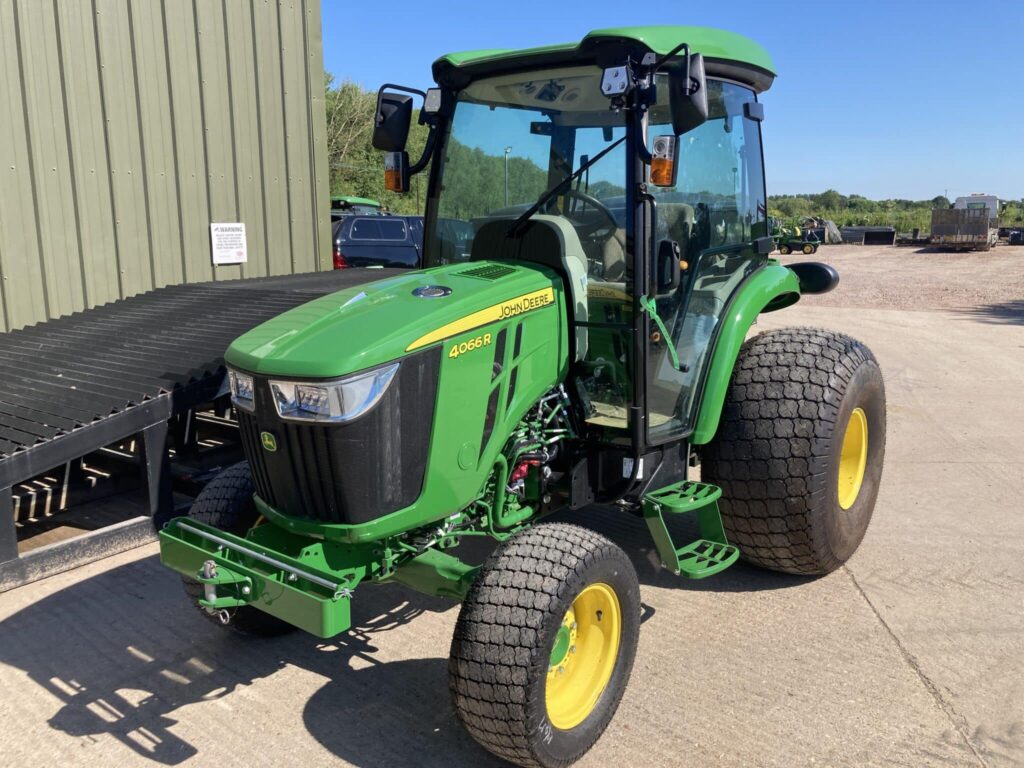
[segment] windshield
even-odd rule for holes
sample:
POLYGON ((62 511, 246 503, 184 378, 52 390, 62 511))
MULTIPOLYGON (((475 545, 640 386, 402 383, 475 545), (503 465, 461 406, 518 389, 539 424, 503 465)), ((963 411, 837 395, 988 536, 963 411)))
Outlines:
MULTIPOLYGON (((460 92, 442 159, 443 183, 438 191, 430 239, 425 247, 428 267, 470 259, 474 235, 483 223, 494 218, 507 218, 510 222, 531 207, 544 193, 625 135, 624 116, 611 111, 608 100, 600 91, 601 70, 594 66, 561 68, 488 78, 475 82, 460 92)), ((563 216, 575 228, 586 256, 597 260, 610 234, 625 226, 625 146, 621 143, 576 179, 567 194, 555 196, 539 213, 563 216)))

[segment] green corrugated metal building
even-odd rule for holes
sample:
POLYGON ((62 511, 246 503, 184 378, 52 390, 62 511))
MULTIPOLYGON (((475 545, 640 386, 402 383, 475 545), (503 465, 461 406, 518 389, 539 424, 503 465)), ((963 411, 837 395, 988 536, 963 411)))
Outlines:
POLYGON ((0 321, 3 332, 169 284, 309 271, 330 268, 330 232, 320 6, 315 0, 0 0, 0 321), (246 226, 248 260, 242 265, 212 266, 210 223, 243 222, 246 226))

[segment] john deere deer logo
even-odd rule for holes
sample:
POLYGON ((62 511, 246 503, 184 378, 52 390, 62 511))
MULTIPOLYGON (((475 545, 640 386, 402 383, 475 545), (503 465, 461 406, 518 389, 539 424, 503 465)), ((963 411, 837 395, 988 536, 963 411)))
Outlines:
POLYGON ((275 436, 269 432, 263 431, 261 434, 261 442, 265 450, 269 452, 276 452, 277 448, 277 442, 275 436))

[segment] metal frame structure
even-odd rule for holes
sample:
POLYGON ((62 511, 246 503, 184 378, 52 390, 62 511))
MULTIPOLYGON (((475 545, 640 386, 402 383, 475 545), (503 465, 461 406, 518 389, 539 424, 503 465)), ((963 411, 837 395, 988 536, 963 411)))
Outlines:
POLYGON ((14 487, 49 469, 64 465, 101 448, 136 436, 150 516, 168 519, 174 510, 167 443, 170 436, 179 447, 187 441, 188 414, 218 398, 224 379, 222 354, 234 338, 269 318, 324 294, 387 276, 392 270, 354 270, 167 287, 0 336, 0 363, 9 373, 0 379, 0 591, 135 545, 151 537, 150 519, 111 526, 19 556, 13 506, 14 487))

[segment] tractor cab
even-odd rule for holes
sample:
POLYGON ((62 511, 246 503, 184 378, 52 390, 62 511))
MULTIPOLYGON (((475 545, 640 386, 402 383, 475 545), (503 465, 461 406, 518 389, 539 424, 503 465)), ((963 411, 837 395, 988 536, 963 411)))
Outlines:
MULTIPOLYGON (((747 61, 716 59, 711 54, 737 37, 717 30, 660 27, 594 32, 576 46, 512 52, 475 52, 444 56, 433 65, 439 87, 425 94, 421 119, 433 128, 426 152, 413 171, 431 162, 424 248, 427 268, 467 261, 517 260, 550 266, 563 277, 572 324, 572 392, 582 410, 589 440, 612 446, 629 446, 638 454, 691 436, 713 339, 732 296, 750 275, 766 263, 770 249, 760 131, 762 112, 756 98, 773 80, 766 54, 746 40, 747 61), (456 243, 450 236, 453 221, 472 234, 456 243)), ((409 170, 392 126, 411 114, 410 97, 387 86, 381 90, 376 139, 379 148, 394 150, 388 161, 390 179, 400 190, 409 170)))

